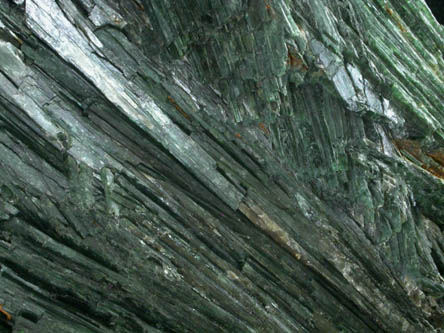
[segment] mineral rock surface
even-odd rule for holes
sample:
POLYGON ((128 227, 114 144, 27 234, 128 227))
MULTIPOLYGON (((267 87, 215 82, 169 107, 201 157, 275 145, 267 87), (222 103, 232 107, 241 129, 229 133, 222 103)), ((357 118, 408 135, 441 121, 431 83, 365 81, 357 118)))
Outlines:
POLYGON ((443 332, 444 260, 444 63, 444 30, 422 0, 35 0, 18 1, 0 0, 0 332, 439 332, 443 332))

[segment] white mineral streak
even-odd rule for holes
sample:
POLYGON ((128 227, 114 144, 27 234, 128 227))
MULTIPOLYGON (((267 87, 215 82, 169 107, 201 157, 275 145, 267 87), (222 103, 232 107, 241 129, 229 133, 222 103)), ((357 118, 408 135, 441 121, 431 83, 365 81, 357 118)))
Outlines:
POLYGON ((383 153, 389 156, 395 157, 397 154, 395 150, 393 145, 382 127, 378 124, 376 127, 377 130, 381 138, 381 142, 383 151, 383 153))
POLYGON ((140 123, 138 114, 136 110, 137 104, 125 93, 124 88, 119 81, 115 79, 113 73, 105 67, 101 60, 92 54, 93 51, 84 37, 72 25, 63 14, 60 9, 54 1, 49 0, 35 1, 31 0, 26 2, 27 21, 28 25, 61 56, 67 61, 83 72, 105 95, 113 104, 120 107, 129 118, 137 123, 140 123))
POLYGON ((344 66, 341 66, 333 78, 333 82, 338 92, 345 102, 347 103, 351 110, 356 110, 356 93, 353 87, 353 84, 344 66))
POLYGON ((104 142, 110 139, 86 128, 78 120, 69 110, 56 106, 52 111, 52 118, 69 125, 69 131, 71 135, 71 147, 69 150, 70 154, 78 160, 86 164, 91 168, 95 170, 99 170, 106 165, 111 166, 119 171, 123 168, 122 164, 111 156, 98 145, 91 144, 95 142, 104 142))
POLYGON ((0 56, 1 62, 0 67, 4 73, 8 76, 9 79, 13 81, 15 85, 20 86, 25 78, 29 75, 29 72, 26 65, 23 62, 23 55, 20 50, 10 43, 0 40, 0 56))
POLYGON ((281 13, 280 17, 283 19, 285 28, 288 32, 291 38, 295 38, 299 35, 299 30, 290 13, 290 11, 286 3, 285 2, 278 4, 278 10, 279 8, 281 13))
POLYGON ((83 27, 83 29, 87 35, 87 36, 89 39, 94 45, 95 46, 100 49, 103 48, 103 44, 101 42, 95 35, 88 27, 83 27))
POLYGON ((10 101, 17 106, 25 113, 50 137, 56 140, 58 134, 62 134, 63 132, 51 122, 50 118, 47 116, 33 100, 19 91, 12 83, 10 83, 9 79, 0 72, 0 80, 4 83, 0 87, 0 91, 4 91, 3 96, 9 96, 10 101))
POLYGON ((77 139, 73 139, 72 146, 69 150, 70 153, 75 159, 84 163, 89 167, 95 170, 100 170, 105 165, 103 161, 99 158, 95 158, 95 153, 94 153, 88 148, 81 144, 77 139))
POLYGON ((398 124, 402 121, 390 107, 390 112, 384 112, 385 106, 383 103, 384 100, 381 101, 381 97, 376 94, 371 84, 366 80, 363 77, 359 70, 355 67, 349 64, 347 66, 347 70, 350 76, 353 81, 355 87, 361 95, 364 100, 363 101, 367 105, 368 111, 383 115, 390 119, 394 124, 398 124))
MULTIPOLYGON (((332 253, 331 258, 331 262, 341 273, 346 280, 355 288, 357 292, 363 295, 367 299, 374 299, 375 309, 386 316, 394 316, 405 325, 405 320, 391 307, 391 303, 387 299, 387 298, 374 284, 371 280, 366 277, 369 275, 362 271, 361 267, 351 261, 340 253, 332 253)), ((365 304, 361 303, 360 306, 365 309, 365 304)))
MULTIPOLYGON (((349 76, 345 67, 342 62, 338 61, 337 56, 325 48, 325 46, 319 41, 313 38, 310 43, 313 53, 317 58, 320 68, 325 71, 328 78, 332 80, 339 94, 352 111, 356 111, 357 105, 357 95, 353 85, 353 82, 349 76)), ((359 82, 358 77, 357 80, 359 82)))
POLYGON ((364 80, 362 75, 358 69, 352 65, 350 64, 347 65, 347 70, 351 77, 354 83, 356 90, 357 88, 360 92, 364 92, 365 87, 364 86, 364 80))
POLYGON ((349 64, 345 67, 340 59, 335 54, 331 52, 320 42, 315 39, 311 40, 311 46, 314 54, 317 58, 320 66, 332 81, 336 88, 339 94, 346 103, 351 111, 362 111, 359 106, 358 103, 366 106, 366 110, 386 117, 395 125, 399 126, 404 124, 404 120, 397 115, 387 100, 383 99, 376 94, 373 87, 368 81, 364 79, 359 69, 349 64))
POLYGON ((191 90, 180 80, 173 74, 173 79, 175 83, 179 86, 190 96, 194 103, 195 108, 198 109, 199 109, 199 106, 198 106, 196 97, 192 94, 191 90))
POLYGON ((78 31, 65 16, 54 0, 30 0, 26 2, 27 23, 32 30, 43 40, 53 48, 60 56, 80 70, 98 89, 132 121, 151 134, 161 143, 177 158, 188 167, 209 185, 217 190, 218 195, 232 207, 236 209, 242 196, 224 177, 215 171, 215 161, 198 145, 172 122, 147 95, 142 100, 126 89, 122 82, 127 82, 120 73, 112 71, 93 52, 87 38, 78 31))
POLYGON ((251 206, 241 203, 239 208, 244 215, 253 223, 266 232, 279 243, 286 247, 290 250, 292 255, 299 260, 302 257, 307 257, 307 253, 299 243, 295 240, 282 228, 262 210, 262 208, 257 205, 251 205, 251 206))
POLYGON ((187 94, 191 95, 191 93, 190 89, 183 84, 173 73, 173 78, 175 83, 181 87, 187 94))
POLYGON ((392 120, 394 123, 402 125, 404 124, 404 120, 401 118, 397 116, 390 103, 387 99, 384 98, 382 104, 383 102, 383 108, 385 116, 392 120))
MULTIPOLYGON (((361 267, 351 261, 346 257, 336 248, 331 244, 324 243, 330 248, 330 261, 350 284, 354 287, 357 292, 363 295, 368 299, 375 299, 376 309, 385 315, 389 315, 397 316, 391 308, 385 304, 390 304, 386 298, 366 276, 361 267)), ((308 255, 304 248, 272 219, 257 205, 247 206, 241 202, 240 209, 246 216, 249 220, 258 226, 276 240, 290 249, 293 255, 298 258, 307 258, 308 255)), ((365 308, 366 304, 360 303, 361 307, 365 308)), ((314 262, 314 267, 320 264, 314 262)), ((359 302, 361 300, 355 299, 359 302)))
MULTIPOLYGON (((0 88, 0 90, 5 92, 4 96, 9 96, 11 102, 28 115, 45 134, 52 138, 54 143, 58 142, 58 136, 64 132, 54 124, 53 120, 49 114, 41 109, 40 105, 44 102, 49 102, 45 96, 36 96, 39 91, 35 89, 36 82, 32 79, 32 74, 23 62, 23 57, 18 49, 14 48, 12 44, 0 41, 0 59, 4 60, 0 65, 1 70, 9 77, 7 78, 0 74, 3 84, 0 88), (16 86, 11 83, 10 80, 14 82, 16 86)), ((110 164, 112 159, 107 157, 104 152, 94 152, 89 148, 84 147, 77 139, 73 138, 72 145, 70 153, 79 160, 87 164, 88 166, 97 170, 104 166, 99 157, 107 159, 110 164)), ((60 113, 52 115, 58 117, 62 112, 64 116, 63 120, 73 128, 80 129, 82 128, 74 118, 67 112, 59 109, 60 113)), ((58 145, 59 149, 63 149, 60 143, 58 145)), ((79 133, 80 138, 84 133, 79 133)))

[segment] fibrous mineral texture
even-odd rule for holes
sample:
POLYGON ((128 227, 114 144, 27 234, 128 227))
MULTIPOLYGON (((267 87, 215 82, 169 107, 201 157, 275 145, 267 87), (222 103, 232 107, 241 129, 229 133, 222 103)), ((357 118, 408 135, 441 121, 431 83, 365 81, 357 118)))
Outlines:
POLYGON ((0 310, 1 332, 435 332, 443 332, 444 260, 444 108, 444 30, 421 0, 0 0, 0 310))

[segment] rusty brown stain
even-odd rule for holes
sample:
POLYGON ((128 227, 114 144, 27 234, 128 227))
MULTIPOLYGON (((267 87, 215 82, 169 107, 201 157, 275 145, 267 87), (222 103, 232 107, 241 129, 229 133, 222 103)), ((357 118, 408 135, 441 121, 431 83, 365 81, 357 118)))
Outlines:
POLYGON ((23 40, 16 36, 13 37, 18 41, 18 42, 20 46, 23 44, 23 40))
POLYGON ((398 17, 395 16, 393 10, 386 5, 385 4, 385 9, 388 14, 395 20, 395 22, 400 30, 403 32, 407 32, 407 30, 401 23, 398 17))
POLYGON ((305 33, 305 32, 301 24, 297 23, 297 26, 301 32, 305 33))
POLYGON ((270 133, 269 129, 266 127, 265 123, 261 122, 258 125, 259 129, 260 129, 267 135, 271 134, 270 133))
POLYGON ((302 62, 302 60, 292 54, 288 48, 288 58, 287 63, 290 64, 291 67, 297 67, 301 66, 302 62))
POLYGON ((183 110, 176 102, 171 96, 167 96, 168 101, 174 106, 176 110, 180 112, 187 120, 190 120, 190 116, 184 111, 183 110))
POLYGON ((264 0, 265 7, 269 15, 273 18, 277 15, 276 14, 269 2, 268 0, 264 0))
POLYGON ((393 16, 393 10, 391 9, 386 5, 385 4, 385 9, 387 13, 391 16, 393 16))
POLYGON ((136 5, 140 11, 141 10, 144 11, 144 7, 143 4, 142 4, 135 0, 133 0, 136 5))
POLYGON ((400 151, 404 150, 406 151, 414 157, 419 160, 422 161, 422 156, 421 158, 422 152, 421 147, 419 143, 415 141, 406 139, 404 140, 394 140, 395 145, 400 151))
POLYGON ((444 179, 444 154, 441 150, 429 151, 424 151, 419 142, 412 140, 398 140, 393 141, 396 147, 403 156, 403 151, 408 153, 421 163, 419 166, 431 174, 441 179, 444 179), (427 157, 429 157, 434 161, 427 161, 427 157))
POLYGON ((432 158, 436 162, 443 166, 444 166, 444 153, 440 151, 436 151, 436 152, 427 153, 428 156, 432 158))
POLYGON ((395 20, 399 29, 403 32, 405 32, 403 33, 407 32, 406 28, 398 21, 400 20, 395 20))
POLYGON ((114 23, 119 24, 123 21, 117 16, 113 16, 113 19, 114 23))
POLYGON ((2 305, 0 305, 0 313, 4 314, 6 317, 8 321, 12 319, 11 313, 10 315, 7 311, 4 310, 2 305))
POLYGON ((308 68, 300 57, 296 56, 291 52, 289 47, 287 45, 287 64, 291 66, 290 67, 299 69, 300 70, 307 71, 308 69, 308 68))

